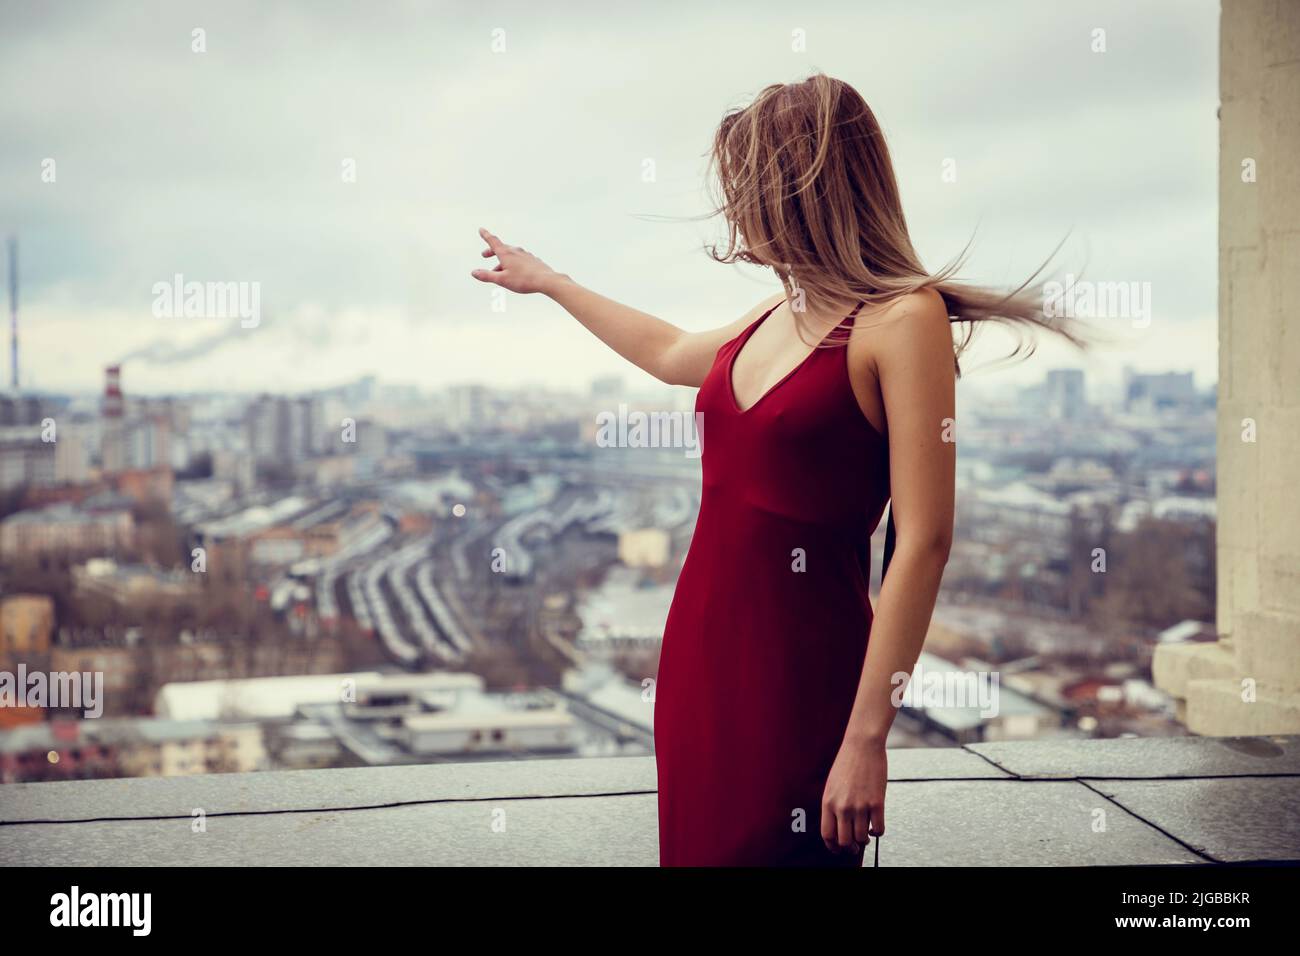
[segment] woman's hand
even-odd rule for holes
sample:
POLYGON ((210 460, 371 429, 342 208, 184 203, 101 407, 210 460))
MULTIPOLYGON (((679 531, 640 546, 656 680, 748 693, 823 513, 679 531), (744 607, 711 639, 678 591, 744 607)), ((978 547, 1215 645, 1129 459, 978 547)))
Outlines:
POLYGON ((495 284, 517 293, 545 292, 547 285, 562 277, 542 261, 522 248, 508 245, 486 229, 480 228, 478 233, 489 246, 481 253, 484 258, 497 258, 498 262, 494 269, 473 269, 471 275, 480 281, 495 284))
POLYGON ((484 258, 497 258, 496 268, 471 270, 473 278, 520 293, 540 292, 548 296, 618 354, 663 382, 698 388, 713 365, 718 349, 755 321, 761 308, 777 304, 776 296, 735 322, 706 332, 689 333, 654 316, 622 304, 581 286, 566 274, 559 273, 522 248, 508 245, 484 228, 478 231, 488 247, 482 253, 484 258))
POLYGON ((846 739, 838 753, 827 780, 822 801, 821 835, 828 849, 836 853, 855 852, 869 843, 871 837, 884 835, 884 805, 887 777, 887 760, 884 742, 863 744, 846 739))

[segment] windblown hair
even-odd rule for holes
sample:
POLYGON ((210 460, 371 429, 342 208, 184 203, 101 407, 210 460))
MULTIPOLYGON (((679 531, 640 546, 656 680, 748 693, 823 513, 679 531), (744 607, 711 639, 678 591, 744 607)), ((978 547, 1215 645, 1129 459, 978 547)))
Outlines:
MULTIPOLYGON (((848 312, 858 301, 876 305, 930 287, 941 295, 952 323, 962 325, 964 333, 955 345, 955 359, 969 343, 977 323, 996 320, 1020 330, 1015 354, 1031 354, 1034 342, 1025 332, 1043 327, 1081 346, 1082 340, 1066 321, 1048 317, 1038 280, 1047 263, 1015 290, 999 291, 960 283, 953 279, 966 253, 934 275, 925 271, 911 242, 885 137, 869 106, 848 83, 817 73, 800 83, 768 85, 749 106, 726 114, 716 132, 709 169, 721 190, 714 209, 727 223, 727 247, 711 247, 708 254, 721 263, 745 262, 773 268, 794 303, 799 292, 810 309, 848 312)), ((797 308, 794 315, 801 334, 809 331, 797 308)))

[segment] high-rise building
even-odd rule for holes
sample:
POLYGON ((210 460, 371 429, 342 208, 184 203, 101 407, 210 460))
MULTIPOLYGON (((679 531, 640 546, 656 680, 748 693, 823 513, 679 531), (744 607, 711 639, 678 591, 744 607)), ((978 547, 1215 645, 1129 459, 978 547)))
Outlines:
POLYGON ((169 418, 163 415, 150 414, 145 416, 130 419, 124 424, 123 433, 126 467, 130 469, 149 469, 171 467, 171 427, 169 418))
POLYGON ((89 480, 90 451, 89 426, 85 423, 68 422, 58 425, 57 439, 54 445, 54 479, 57 484, 80 484, 89 480))
POLYGON ((293 397, 262 395, 250 403, 246 416, 249 445, 255 459, 260 462, 284 463, 303 460, 320 453, 323 445, 323 418, 320 400, 314 396, 301 396, 293 397))
POLYGON ((319 400, 311 396, 299 396, 288 401, 287 427, 288 425, 287 444, 289 456, 296 461, 311 457, 321 452, 322 414, 319 400))
POLYGON ((55 484, 56 466, 56 443, 43 441, 41 426, 36 425, 0 427, 0 491, 55 484))
POLYGON ((472 384, 455 386, 449 390, 450 398, 450 424, 456 429, 474 430, 480 427, 486 422, 488 413, 488 393, 486 387, 472 384))
POLYGON ((275 397, 270 395, 260 395, 249 404, 245 418, 248 435, 249 448, 253 458, 258 461, 278 461, 282 459, 285 442, 284 434, 287 429, 281 422, 282 405, 275 397))
POLYGON ((1126 367, 1124 371, 1124 398, 1126 411, 1150 411, 1173 408, 1187 408, 1195 405, 1197 401, 1193 372, 1138 373, 1126 367))
POLYGON ((0 395, 0 426, 37 425, 43 419, 41 400, 34 395, 17 395, 0 395))
POLYGON ((1055 419, 1076 420, 1084 417, 1087 408, 1084 371, 1080 369, 1055 369, 1048 371, 1044 387, 1048 415, 1055 419))

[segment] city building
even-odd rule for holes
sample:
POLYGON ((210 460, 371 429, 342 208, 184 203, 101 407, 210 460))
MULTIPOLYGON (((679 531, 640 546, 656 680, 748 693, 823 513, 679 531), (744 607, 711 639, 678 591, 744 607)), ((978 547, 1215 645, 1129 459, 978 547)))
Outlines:
POLYGON ((959 666, 924 650, 920 655, 908 689, 916 696, 903 698, 904 711, 958 744, 987 741, 1035 738, 1060 727, 1060 713, 1006 686, 996 672, 976 662, 969 666, 959 666), (985 703, 978 700, 978 692, 972 693, 977 681, 984 682, 988 699, 985 703))
POLYGON ((1054 419, 1077 420, 1085 416, 1087 409, 1084 372, 1080 369, 1056 369, 1048 371, 1045 383, 1045 390, 1047 413, 1054 419))
POLYGON ((657 650, 662 639, 664 625, 673 595, 673 586, 642 581, 640 572, 630 568, 616 566, 610 570, 602 585, 584 596, 576 609, 582 625, 577 638, 578 647, 598 660, 623 652, 657 650))
POLYGON ((60 421, 57 426, 56 439, 55 443, 54 484, 59 485, 79 485, 88 482, 91 477, 92 428, 87 423, 70 421, 60 421))
POLYGON ((49 486, 56 484, 57 466, 57 443, 44 441, 40 424, 0 426, 0 492, 25 488, 49 486))
POLYGON ((246 772, 262 769, 266 760, 258 725, 203 720, 183 721, 154 718, 103 718, 94 720, 53 720, 0 731, 0 783, 124 776, 177 776, 209 773, 246 772))
POLYGON ((203 773, 246 772, 261 769, 265 759, 260 726, 252 723, 231 723, 212 721, 179 721, 163 719, 145 719, 122 723, 123 738, 118 744, 119 762, 124 775, 141 777, 154 776, 170 777, 203 773))
POLYGON ((249 403, 245 418, 249 448, 256 462, 280 464, 302 461, 320 453, 327 447, 321 402, 315 396, 287 396, 263 394, 249 403))
POLYGON ((135 523, 130 509, 112 504, 100 507, 78 506, 66 502, 43 508, 18 512, 0 521, 0 558, 7 560, 27 560, 50 556, 69 557, 114 554, 131 551, 135 546, 135 523))
POLYGON ((422 713, 403 717, 396 738, 405 749, 416 755, 449 757, 473 754, 498 754, 522 751, 533 752, 571 752, 576 749, 578 725, 572 715, 559 708, 546 709, 502 710, 490 714, 446 712, 422 713))
POLYGON ((483 427, 488 422, 488 390, 482 385, 460 385, 449 388, 450 402, 450 411, 448 424, 452 429, 474 431, 483 427))
POLYGON ((80 596, 92 596, 106 599, 122 607, 138 606, 143 603, 155 604, 163 600, 178 602, 198 594, 199 584, 196 575, 189 571, 173 570, 169 571, 140 564, 120 564, 110 558, 94 558, 71 569, 75 592, 80 596))
POLYGON ((54 602, 49 596, 38 594, 17 594, 0 597, 0 660, 14 661, 48 653, 54 626, 54 602))
POLYGON ((1192 372, 1138 373, 1127 367, 1124 372, 1124 403, 1127 411, 1152 412, 1167 409, 1193 407, 1198 401, 1192 372))
POLYGON ((25 394, 0 394, 0 427, 32 425, 39 423, 44 416, 41 399, 35 395, 25 394))
POLYGON ((668 531, 656 527, 622 531, 619 535, 618 544, 618 559, 630 567, 661 568, 668 563, 671 553, 671 536, 668 531))

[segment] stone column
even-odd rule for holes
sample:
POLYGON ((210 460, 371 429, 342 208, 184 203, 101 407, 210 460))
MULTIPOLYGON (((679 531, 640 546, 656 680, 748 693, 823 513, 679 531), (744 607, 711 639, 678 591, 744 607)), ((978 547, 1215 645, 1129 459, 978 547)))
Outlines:
POLYGON ((1152 664, 1156 684, 1179 699, 1180 717, 1193 733, 1218 736, 1300 732, 1300 0, 1223 0, 1221 9, 1219 199, 1219 375, 1217 417, 1217 625, 1221 638, 1215 643, 1168 645, 1158 647, 1152 664))

